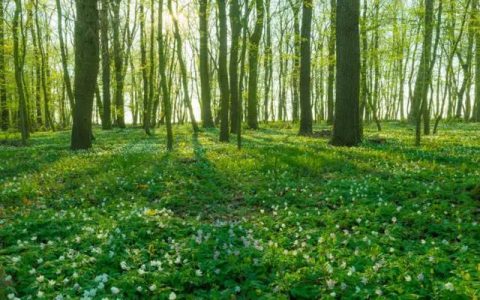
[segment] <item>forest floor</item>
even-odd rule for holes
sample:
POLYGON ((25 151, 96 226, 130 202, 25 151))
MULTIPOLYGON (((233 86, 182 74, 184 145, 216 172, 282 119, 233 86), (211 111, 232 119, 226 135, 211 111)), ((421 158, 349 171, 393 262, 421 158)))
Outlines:
MULTIPOLYGON (((69 132, 34 134, 27 148, 0 146, 0 299, 32 298, 135 299, 309 299, 342 297, 364 299, 369 297, 408 298, 478 299, 480 295, 480 192, 475 188, 480 182, 480 125, 450 124, 443 125, 438 136, 426 137, 421 148, 413 147, 413 132, 410 126, 390 122, 381 134, 387 143, 365 143, 359 148, 332 148, 326 138, 305 138, 296 136, 296 130, 275 125, 255 132, 247 131, 243 150, 238 151, 234 144, 217 143, 218 130, 205 131, 194 138, 187 126, 175 128, 175 153, 166 153, 163 128, 149 138, 140 129, 97 131, 94 151, 75 153, 69 151, 69 132)), ((373 126, 366 128, 366 137, 376 136, 373 126)))

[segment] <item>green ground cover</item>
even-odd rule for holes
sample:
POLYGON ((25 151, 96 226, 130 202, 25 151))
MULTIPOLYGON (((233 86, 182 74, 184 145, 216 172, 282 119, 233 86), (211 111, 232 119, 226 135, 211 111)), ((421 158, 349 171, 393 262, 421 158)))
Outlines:
MULTIPOLYGON (((450 124, 442 126, 439 136, 425 138, 423 147, 413 147, 413 132, 409 126, 393 122, 385 127, 386 144, 366 143, 357 148, 332 148, 327 139, 297 137, 296 130, 273 125, 267 129, 245 133, 244 150, 238 151, 234 144, 218 144, 216 130, 202 132, 198 137, 193 137, 188 127, 176 128, 175 152, 166 153, 163 130, 151 137, 136 129, 108 132, 96 131, 94 151, 77 153, 69 151, 69 132, 35 134, 27 148, 0 146, 0 299, 30 298, 61 299, 251 299, 384 298, 415 299, 420 298, 477 299, 480 295, 480 200, 474 189, 480 182, 480 125, 450 124)), ((375 136, 374 127, 365 130, 368 137, 375 136)))

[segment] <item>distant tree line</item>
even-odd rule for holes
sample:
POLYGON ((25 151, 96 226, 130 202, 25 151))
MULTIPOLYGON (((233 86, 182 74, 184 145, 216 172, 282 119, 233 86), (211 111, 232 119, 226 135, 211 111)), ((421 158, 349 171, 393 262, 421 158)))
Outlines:
POLYGON ((167 149, 173 149, 173 124, 190 123, 195 134, 203 128, 219 127, 219 141, 228 142, 234 134, 240 148, 242 128, 257 129, 269 122, 291 122, 297 124, 301 135, 312 136, 314 123, 324 121, 333 126, 332 145, 355 146, 362 142, 363 124, 373 122, 381 132, 383 120, 399 120, 411 123, 416 129, 416 144, 420 144, 422 135, 435 134, 442 119, 480 122, 480 16, 478 0, 429 0, 408 2, 399 0, 134 0, 0 0, 0 126, 3 131, 19 131, 25 144, 32 132, 72 128, 72 149, 89 149, 94 138, 92 126, 99 123, 105 131, 130 125, 142 127, 149 136, 154 128, 163 126, 167 133, 167 149))

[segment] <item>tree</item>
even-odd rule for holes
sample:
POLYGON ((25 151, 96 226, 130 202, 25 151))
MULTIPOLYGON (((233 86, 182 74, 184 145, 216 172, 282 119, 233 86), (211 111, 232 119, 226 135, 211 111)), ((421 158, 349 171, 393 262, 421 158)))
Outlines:
POLYGON ((174 30, 174 36, 176 43, 177 58, 180 66, 180 70, 182 78, 182 86, 184 95, 184 101, 188 109, 191 122, 194 133, 198 133, 199 129, 197 124, 193 110, 189 93, 188 81, 187 70, 183 54, 183 40, 181 36, 178 21, 176 17, 173 13, 172 4, 172 0, 168 0, 167 5, 168 3, 168 9, 170 14, 172 18, 174 30))
POLYGON ((159 0, 158 7, 158 12, 159 17, 158 20, 158 53, 160 77, 160 85, 162 94, 164 115, 165 115, 165 119, 167 135, 167 150, 172 152, 173 148, 173 138, 172 121, 171 123, 172 116, 172 112, 167 82, 166 71, 166 64, 164 44, 163 29, 163 0, 159 0))
POLYGON ((109 10, 109 0, 102 0, 101 19, 101 34, 102 68, 102 83, 103 101, 102 122, 102 127, 104 130, 108 130, 112 129, 111 112, 111 104, 110 81, 111 75, 110 68, 111 60, 110 60, 109 37, 108 28, 109 30, 109 22, 108 18, 109 10))
POLYGON ((63 19, 64 17, 62 12, 62 8, 60 0, 56 0, 57 19, 58 31, 58 35, 60 46, 61 59, 62 63, 63 71, 63 77, 67 95, 69 102, 71 111, 73 111, 74 105, 74 96, 72 88, 70 76, 68 71, 68 67, 67 50, 65 45, 63 27, 63 19))
POLYGON ((258 77, 258 68, 259 46, 263 31, 264 11, 263 0, 255 0, 257 17, 254 30, 249 40, 249 68, 248 91, 248 126, 252 129, 258 129, 258 99, 257 95, 258 77))
POLYGON ((301 44, 299 15, 301 6, 301 2, 298 0, 288 0, 293 13, 294 49, 294 55, 292 67, 293 68, 292 77, 292 120, 297 123, 299 119, 299 76, 300 70, 301 44))
POLYGON ((217 0, 218 7, 219 29, 220 33, 219 34, 219 64, 218 77, 221 96, 220 103, 220 142, 229 142, 229 104, 230 98, 227 63, 227 26, 226 0, 217 0))
POLYGON ((474 27, 476 28, 475 35, 475 44, 476 48, 475 53, 475 99, 473 115, 473 121, 480 122, 480 33, 478 29, 480 26, 480 19, 479 0, 473 0, 473 12, 474 10, 473 17, 474 27))
POLYGON ((330 17, 330 34, 328 44, 328 50, 329 58, 328 71, 327 94, 327 124, 333 124, 334 118, 334 95, 335 73, 335 52, 336 40, 335 42, 336 34, 336 25, 337 11, 336 13, 337 5, 336 0, 331 0, 330 3, 331 8, 330 17))
POLYGON ((24 64, 24 54, 20 53, 20 44, 19 31, 20 23, 22 22, 21 18, 22 8, 22 0, 15 0, 15 9, 12 29, 13 35, 13 42, 14 46, 13 53, 14 57, 15 79, 19 104, 18 108, 19 112, 19 123, 21 134, 22 144, 26 144, 27 138, 28 140, 30 134, 28 122, 28 115, 27 106, 24 88, 23 68, 24 64))
POLYGON ((230 82, 230 109, 231 133, 238 133, 239 121, 241 125, 241 110, 239 88, 239 77, 238 73, 239 55, 239 44, 242 26, 240 18, 241 14, 239 3, 239 0, 230 0, 230 7, 231 43, 230 52, 229 76, 230 82))
POLYGON ((270 101, 271 89, 272 84, 273 64, 272 36, 272 25, 271 4, 270 0, 265 0, 266 14, 266 23, 265 21, 266 33, 264 38, 265 44, 264 55, 264 104, 263 102, 264 110, 264 122, 267 124, 270 118, 274 119, 273 101, 270 101), (269 103, 272 102, 272 106, 273 107, 269 108, 269 103), (271 110, 271 114, 270 116, 269 110, 271 110))
POLYGON ((99 66, 99 15, 97 7, 97 0, 76 0, 76 10, 77 14, 75 22, 75 31, 74 35, 75 41, 75 79, 74 83, 75 97, 75 109, 73 115, 73 124, 71 142, 71 148, 74 150, 89 149, 92 145, 92 115, 94 95, 99 66))
POLYGON ((113 0, 112 5, 113 17, 112 21, 113 37, 113 47, 115 78, 115 115, 116 113, 115 121, 115 125, 121 128, 126 128, 125 124, 124 91, 124 58, 123 49, 121 41, 120 30, 120 10, 121 0, 113 0))
POLYGON ((40 26, 40 19, 38 15, 39 7, 38 0, 35 0, 35 20, 36 32, 37 36, 38 48, 41 60, 41 83, 43 95, 43 99, 45 119, 45 123, 46 127, 55 130, 54 124, 50 107, 51 94, 50 85, 51 77, 50 79, 49 56, 49 51, 47 50, 49 43, 49 33, 47 29, 45 36, 47 40, 46 41, 45 46, 42 37, 42 30, 40 26))
POLYGON ((313 132, 312 104, 311 103, 311 34, 313 7, 313 0, 303 0, 302 28, 301 31, 301 58, 300 81, 300 104, 301 108, 300 131, 300 135, 311 135, 313 132))
POLYGON ((358 0, 337 0, 336 33, 336 59, 337 63, 336 72, 336 89, 337 99, 335 109, 335 115, 332 144, 336 146, 357 146, 361 141, 361 130, 359 106, 360 88, 360 37, 359 30, 360 4, 358 0))
POLYGON ((140 14, 140 43, 141 63, 141 67, 143 87, 143 92, 142 90, 143 98, 143 127, 147 135, 151 135, 150 129, 151 111, 151 103, 149 87, 148 68, 147 59, 146 40, 145 17, 145 11, 143 1, 145 0, 141 0, 139 8, 140 14))
POLYGON ((6 78, 5 71, 6 73, 5 66, 5 44, 4 21, 4 1, 0 0, 0 126, 1 130, 6 131, 9 126, 9 114, 7 100, 6 78))
POLYGON ((199 58, 200 70, 201 92, 201 109, 203 125, 206 128, 214 127, 211 104, 211 93, 209 67, 209 54, 208 39, 209 35, 208 22, 208 0, 199 0, 199 14, 200 50, 199 58))
POLYGON ((425 0, 424 32, 424 36, 422 52, 419 69, 417 76, 412 103, 411 117, 414 121, 416 126, 416 137, 415 141, 416 145, 419 145, 421 141, 421 128, 422 116, 426 108, 427 103, 428 89, 431 83, 432 71, 431 65, 432 61, 433 26, 433 14, 434 0, 425 0))

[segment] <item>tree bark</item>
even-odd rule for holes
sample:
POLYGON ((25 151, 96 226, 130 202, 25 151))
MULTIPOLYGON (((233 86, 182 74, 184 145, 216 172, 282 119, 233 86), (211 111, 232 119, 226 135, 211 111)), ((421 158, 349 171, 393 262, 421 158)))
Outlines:
POLYGON ((103 108, 101 113, 102 119, 102 127, 104 130, 108 130, 112 129, 111 112, 111 104, 110 81, 111 75, 110 66, 111 62, 110 58, 109 45, 109 22, 108 18, 109 10, 109 0, 102 0, 101 21, 101 30, 102 72, 102 78, 103 108))
POLYGON ((230 113, 231 133, 238 133, 238 121, 240 117, 241 113, 241 109, 239 103, 240 101, 238 75, 239 53, 239 43, 241 32, 242 25, 240 20, 241 14, 240 8, 238 0, 231 0, 230 5, 230 13, 231 35, 230 62, 229 68, 230 86, 230 95, 231 99, 230 106, 230 113))
POLYGON ((227 62, 228 48, 227 41, 227 23, 226 0, 217 0, 219 25, 219 62, 218 77, 220 92, 220 142, 229 142, 229 103, 230 99, 227 62))
POLYGON ((313 134, 313 120, 312 115, 311 92, 311 32, 313 8, 313 0, 303 0, 302 28, 301 31, 301 58, 300 81, 300 97, 301 111, 300 128, 299 135, 309 135, 313 134))
POLYGON ((361 143, 361 131, 359 107, 360 85, 360 71, 361 67, 360 54, 360 39, 359 28, 360 4, 358 0, 337 0, 336 35, 336 58, 337 62, 336 73, 337 77, 336 82, 336 92, 337 96, 332 144, 336 146, 355 146, 361 143))
POLYGON ((71 148, 74 150, 88 149, 92 147, 92 113, 95 89, 99 66, 99 14, 97 8, 97 0, 76 0, 76 8, 77 14, 75 24, 75 82, 75 106, 73 118, 73 123, 71 143, 71 148))
POLYGON ((200 44, 199 55, 201 90, 201 109, 203 125, 204 128, 211 128, 215 126, 212 115, 211 100, 211 95, 209 63, 209 53, 208 40, 209 36, 208 21, 208 0, 199 0, 199 16, 200 44))
POLYGON ((252 129, 258 129, 258 97, 257 93, 258 81, 258 65, 259 47, 259 43, 261 39, 263 31, 264 11, 263 0, 255 0, 256 7, 257 17, 253 34, 250 36, 249 49, 249 69, 248 92, 248 126, 252 129))
POLYGON ((63 19, 62 8, 60 2, 60 0, 56 0, 57 18, 58 32, 60 47, 61 58, 63 70, 63 77, 65 85, 66 91, 70 106, 73 113, 74 103, 75 99, 74 98, 70 76, 68 70, 67 50, 65 46, 63 28, 63 19))
POLYGON ((4 12, 4 0, 0 0, 0 128, 4 131, 8 130, 9 126, 9 113, 7 101, 6 79, 5 72, 5 49, 4 12))
POLYGON ((13 52, 14 56, 15 78, 17 90, 17 94, 19 103, 19 123, 21 134, 22 144, 25 145, 30 134, 29 130, 28 121, 28 116, 26 100, 24 88, 23 75, 23 60, 21 57, 20 49, 19 32, 19 22, 21 22, 22 2, 21 0, 15 0, 15 9, 12 29, 13 35, 13 41, 14 47, 13 52))
POLYGON ((336 43, 335 39, 336 35, 336 15, 337 5, 336 0, 331 0, 330 5, 331 5, 330 28, 330 35, 328 45, 328 51, 329 55, 328 68, 327 91, 327 124, 333 124, 334 118, 334 96, 335 74, 335 49, 336 43))

